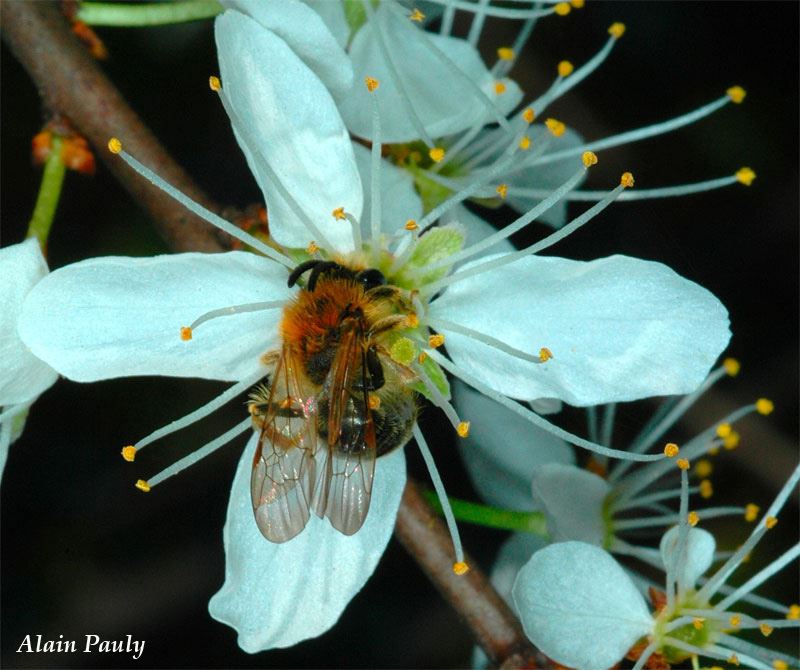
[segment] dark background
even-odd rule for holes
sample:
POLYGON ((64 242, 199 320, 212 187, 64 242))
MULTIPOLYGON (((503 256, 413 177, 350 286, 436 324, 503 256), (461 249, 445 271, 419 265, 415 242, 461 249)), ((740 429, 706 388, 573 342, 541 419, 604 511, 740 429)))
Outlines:
MULTIPOLYGON (((374 576, 327 635, 294 647, 250 656, 237 649, 234 630, 209 619, 206 602, 223 582, 222 528, 231 480, 242 444, 232 444, 146 497, 131 487, 236 422, 242 410, 237 403, 146 451, 134 465, 123 462, 118 449, 214 397, 223 387, 213 382, 160 379, 122 379, 87 385, 61 380, 34 405, 24 437, 12 447, 2 483, 2 666, 7 667, 256 667, 315 666, 457 667, 469 664, 470 634, 399 545, 392 541, 374 576), (135 662, 126 655, 18 655, 13 652, 27 633, 76 640, 91 632, 115 640, 130 634, 147 642, 144 657, 135 662)), ((700 123, 662 138, 602 153, 590 185, 601 189, 631 169, 640 189, 723 176, 749 164, 759 176, 753 184, 680 199, 615 205, 551 253, 586 259, 621 253, 662 261, 713 291, 730 309, 734 336, 728 352, 743 361, 741 376, 721 383, 686 419, 684 439, 732 408, 767 394, 778 407, 770 418, 752 417, 742 423, 743 446, 719 459, 716 502, 768 504, 797 457, 798 147, 797 137, 798 7, 797 3, 708 3, 593 3, 567 17, 542 20, 514 74, 525 91, 543 91, 561 58, 581 64, 603 44, 610 22, 624 21, 629 29, 604 67, 549 111, 593 139, 684 113, 716 98, 735 83, 749 91, 743 106, 731 105, 700 123)), ((207 89, 207 76, 217 71, 211 21, 175 27, 99 30, 112 55, 104 67, 134 108, 205 190, 217 201, 243 207, 261 196, 232 137, 224 112, 207 89)), ((51 267, 103 254, 148 255, 167 251, 138 208, 101 165, 94 179, 69 174, 49 244, 51 267)), ((43 121, 34 85, 4 46, 2 54, 2 245, 22 241, 39 184, 40 170, 30 166, 29 143, 43 121)), ((446 432, 429 411, 424 428, 432 440, 450 495, 475 497, 446 432)), ((762 544, 747 569, 754 570, 796 540, 796 502, 791 503, 776 532, 762 544)), ((465 544, 486 569, 505 534, 462 525, 465 544)), ((640 403, 619 408, 618 445, 639 426, 651 405, 640 403)), ((487 54, 510 42, 509 23, 490 23, 481 40, 487 54)), ((784 602, 798 601, 794 569, 772 580, 771 593, 784 602)), ((580 413, 567 411, 561 420, 574 430, 583 432, 580 413)), ((733 521, 726 545, 733 546, 745 536, 741 524, 733 521)), ((408 448, 410 469, 425 481, 419 454, 408 448)))

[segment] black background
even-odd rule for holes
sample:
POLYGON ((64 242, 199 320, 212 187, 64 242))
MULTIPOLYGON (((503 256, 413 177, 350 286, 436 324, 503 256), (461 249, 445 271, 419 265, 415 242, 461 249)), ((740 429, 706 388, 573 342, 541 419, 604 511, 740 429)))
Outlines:
MULTIPOLYGON (((11 449, 2 483, 2 662, 3 667, 261 667, 312 666, 458 667, 469 664, 470 634, 398 544, 392 541, 374 576, 327 635, 291 648, 249 656, 237 648, 234 631, 208 617, 207 600, 222 584, 224 564, 221 536, 230 484, 242 444, 232 444, 147 497, 131 486, 234 424, 242 411, 237 403, 145 453, 133 466, 122 461, 118 449, 215 396, 223 387, 213 382, 160 379, 120 379, 89 385, 60 381, 35 404, 24 436, 11 449), (78 640, 90 632, 115 640, 130 634, 147 642, 144 656, 14 654, 27 633, 78 640)), ((625 21, 629 30, 602 69, 549 110, 591 140, 674 116, 709 102, 736 83, 748 89, 746 102, 663 138, 602 153, 590 185, 601 189, 631 169, 640 189, 722 176, 748 164, 759 176, 750 189, 738 186, 682 199, 616 205, 550 253, 586 259, 621 253, 662 261, 713 291, 729 307, 734 335, 728 352, 743 361, 740 377, 724 382, 686 419, 686 436, 708 425, 725 410, 766 394, 776 401, 777 411, 767 419, 752 417, 743 424, 743 446, 720 459, 716 484, 718 502, 767 504, 796 459, 797 428, 798 10, 797 3, 590 3, 582 11, 540 22, 514 75, 526 90, 543 91, 561 58, 584 63, 602 44, 611 21, 625 21)), ((113 57, 103 66, 144 121, 216 201, 243 206, 260 198, 222 110, 207 89, 207 76, 217 71, 211 21, 175 27, 99 30, 113 57)), ((101 165, 94 179, 69 174, 49 245, 51 267, 103 254, 147 255, 167 251, 140 210, 101 165)), ((43 121, 34 85, 4 46, 2 57, 2 245, 22 241, 39 184, 40 171, 29 164, 29 142, 43 121)), ((451 496, 474 497, 446 429, 428 411, 425 425, 451 496)), ((796 505, 792 503, 777 532, 762 544, 748 569, 753 571, 795 540, 796 505)), ((504 534, 463 525, 464 543, 487 569, 504 534)), ((649 404, 619 408, 618 445, 636 429, 649 404)), ((489 23, 481 41, 487 55, 511 40, 508 23, 489 23)), ((797 602, 794 570, 786 570, 769 585, 778 599, 797 602)), ((424 470, 413 447, 407 449, 411 470, 424 480, 424 470)), ((582 432, 579 413, 568 410, 561 421, 582 432)), ((745 531, 733 521, 727 546, 740 542, 745 531)), ((496 221, 508 220, 508 212, 497 212, 496 221)))

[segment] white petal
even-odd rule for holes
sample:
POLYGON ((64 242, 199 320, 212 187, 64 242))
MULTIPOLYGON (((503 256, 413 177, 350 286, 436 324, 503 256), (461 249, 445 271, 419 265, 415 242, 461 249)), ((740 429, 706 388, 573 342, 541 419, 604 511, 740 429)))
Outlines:
POLYGON ((189 253, 145 258, 112 257, 92 259, 61 268, 40 281, 24 302, 19 328, 20 336, 36 355, 64 375, 77 381, 93 381, 120 376, 153 375, 215 379, 235 381, 258 370, 260 355, 276 347, 280 309, 238 314, 214 319, 199 326, 190 341, 181 341, 180 330, 208 311, 240 304, 289 299, 285 269, 261 256, 243 251, 218 254, 189 253))
POLYGON ((324 23, 335 38, 340 46, 345 49, 351 33, 351 29, 347 21, 342 3, 329 0, 305 0, 305 3, 318 13, 324 23))
POLYGON ((457 380, 452 380, 451 388, 455 405, 461 417, 471 422, 469 437, 462 441, 460 452, 476 489, 483 499, 495 506, 523 511, 538 509, 530 493, 531 478, 544 464, 553 462, 574 463, 574 451, 567 443, 551 434, 532 425, 518 415, 457 380))
MULTIPOLYGON (((385 160, 381 160, 380 171, 381 205, 381 231, 391 234, 396 233, 410 219, 418 220, 422 215, 422 202, 415 189, 413 178, 408 171, 401 169, 385 160)), ((353 149, 364 190, 363 212, 360 221, 363 237, 368 240, 370 233, 371 211, 371 151, 364 146, 354 143, 353 149)))
POLYGON ((521 570, 513 589, 513 596, 526 634, 541 651, 559 663, 578 670, 605 670, 621 660, 635 642, 650 631, 654 623, 643 598, 626 573, 608 553, 595 546, 579 542, 567 542, 551 545, 537 552, 521 570))
MULTIPOLYGON (((683 569, 682 574, 677 581, 685 588, 694 588, 699 578, 709 569, 713 562, 716 543, 712 534, 700 528, 690 527, 688 531, 683 569)), ((675 526, 666 532, 662 537, 660 544, 660 550, 663 564, 666 570, 675 575, 680 554, 677 550, 679 528, 675 526)))
POLYGON ((259 533, 253 517, 249 488, 255 437, 243 453, 234 479, 223 538, 226 552, 226 574, 224 587, 210 600, 209 610, 212 617, 235 628, 239 635, 239 646, 249 654, 271 648, 291 646, 303 640, 321 635, 335 624, 343 610, 372 574, 391 536, 406 478, 404 453, 400 450, 377 461, 370 510, 363 527, 352 536, 346 536, 335 530, 327 520, 312 516, 305 530, 295 538, 283 544, 270 543, 259 533))
POLYGON ((0 249, 0 407, 27 402, 39 395, 56 381, 58 375, 53 369, 31 353, 19 337, 17 330, 18 321, 26 294, 47 274, 48 270, 37 239, 30 239, 24 242, 0 249))
POLYGON ((370 95, 377 95, 381 121, 381 137, 383 142, 405 142, 421 138, 401 99, 402 94, 392 75, 377 41, 375 21, 384 21, 389 24, 383 32, 395 68, 424 128, 432 138, 439 138, 468 128, 480 120, 491 121, 495 119, 478 100, 478 93, 465 82, 472 81, 486 94, 501 114, 505 114, 518 104, 523 95, 515 83, 505 78, 506 91, 498 97, 494 92, 494 80, 474 47, 464 40, 424 32, 406 18, 396 15, 386 4, 377 7, 374 18, 361 27, 352 41, 350 54, 355 72, 354 87, 346 96, 336 96, 342 115, 350 131, 361 137, 372 138, 372 105, 370 95), (454 63, 465 77, 458 77, 435 56, 427 42, 431 43, 454 63), (362 83, 366 75, 380 80, 380 87, 374 94, 370 94, 362 83))
POLYGON ((233 123, 237 139, 262 190, 269 210, 271 235, 283 245, 306 247, 315 236, 305 225, 267 176, 266 165, 275 173, 288 193, 306 215, 323 233, 334 248, 340 251, 352 250, 353 241, 349 223, 333 219, 332 210, 341 206, 358 218, 362 209, 361 184, 347 133, 335 105, 323 83, 300 59, 281 38, 240 12, 228 11, 216 19, 216 35, 223 88, 238 118, 233 123))
POLYGON ((532 353, 547 346, 554 358, 543 364, 527 363, 462 335, 445 331, 450 356, 460 367, 506 395, 526 399, 552 397, 580 406, 635 399, 655 395, 685 394, 697 388, 730 338, 726 309, 709 291, 681 277, 664 265, 618 255, 586 263, 553 257, 529 256, 515 262, 453 284, 431 307, 432 318, 439 316, 500 339, 515 348, 532 353))
POLYGON ((548 529, 554 542, 561 542, 571 540, 580 541, 599 546, 604 546, 606 531, 603 515, 603 506, 610 489, 609 485, 599 476, 575 466, 554 463, 544 465, 533 476, 532 493, 539 506, 547 515, 548 529))

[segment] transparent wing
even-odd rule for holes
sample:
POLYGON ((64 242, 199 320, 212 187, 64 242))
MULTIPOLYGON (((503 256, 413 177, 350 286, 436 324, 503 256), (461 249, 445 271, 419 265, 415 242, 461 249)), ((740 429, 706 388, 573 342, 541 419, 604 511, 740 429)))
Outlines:
POLYGON ((316 457, 319 451, 317 432, 316 404, 313 389, 302 382, 299 364, 285 346, 276 365, 269 390, 254 397, 250 405, 256 425, 261 427, 260 438, 255 452, 251 480, 252 503, 256 522, 263 535, 270 541, 279 543, 289 540, 302 531, 309 519, 317 473, 316 457))
POLYGON ((319 404, 327 408, 327 450, 324 466, 320 462, 314 494, 314 511, 320 516, 327 516, 334 528, 349 536, 361 528, 369 510, 376 458, 376 446, 375 429, 369 404, 366 355, 363 337, 355 323, 352 328, 344 327, 334 360, 319 399, 319 404))

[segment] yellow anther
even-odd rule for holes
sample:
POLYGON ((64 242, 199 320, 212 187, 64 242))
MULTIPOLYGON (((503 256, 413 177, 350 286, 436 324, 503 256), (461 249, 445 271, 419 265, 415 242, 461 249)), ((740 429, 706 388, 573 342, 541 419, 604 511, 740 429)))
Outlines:
POLYGON ((445 150, 441 147, 435 147, 429 150, 429 156, 433 161, 437 163, 443 160, 445 154, 445 150))
POLYGON ((764 637, 768 637, 773 632, 774 628, 768 624, 764 623, 762 623, 758 626, 760 631, 764 637))
POLYGON ((221 83, 220 79, 216 76, 210 76, 208 81, 209 85, 209 88, 213 91, 217 92, 221 90, 221 83))
POLYGON ((707 459, 700 459, 695 465, 695 473, 699 478, 703 479, 708 477, 713 471, 713 466, 711 462, 707 459))
POLYGON ((564 60, 558 63, 557 68, 558 75, 563 78, 568 76, 574 71, 574 67, 572 63, 566 60, 564 60))
POLYGON ((545 347, 541 347, 539 353, 539 360, 543 363, 548 361, 553 358, 552 351, 545 347))
POLYGON ((453 564, 453 571, 456 575, 461 576, 465 575, 470 569, 466 562, 457 562, 453 564))
POLYGON ((417 328, 419 325, 419 318, 415 313, 411 313, 406 316, 406 324, 408 328, 417 328))
POLYGON ((419 364, 423 364, 427 358, 428 357, 427 353, 423 351, 419 353, 418 360, 417 358, 419 364))
POLYGON ((789 608, 788 612, 786 614, 786 619, 791 620, 800 620, 800 604, 792 604, 789 608))
POLYGON ((122 456, 126 461, 131 462, 135 461, 135 456, 137 451, 135 447, 130 445, 124 447, 121 451, 122 456))
POLYGON ((515 56, 515 53, 513 49, 509 47, 501 47, 497 49, 497 55, 500 60, 509 61, 513 60, 515 56))
POLYGON ((364 80, 367 88, 369 92, 373 92, 379 87, 380 83, 377 79, 367 76, 366 76, 364 80))
POLYGON ((720 666, 712 666, 707 670, 725 670, 720 666))
POLYGON ((620 183, 623 187, 628 188, 632 188, 634 185, 634 178, 631 172, 626 172, 621 175, 620 183))
POLYGON ((180 328, 180 337, 182 341, 187 341, 191 340, 193 336, 193 332, 191 327, 185 326, 180 328))
POLYGON ((700 517, 698 513, 694 511, 690 511, 687 516, 687 523, 692 527, 696 527, 700 520, 700 517))
POLYGON ((767 516, 764 521, 764 523, 765 527, 769 530, 773 528, 777 525, 778 521, 777 517, 771 516, 767 516))
POLYGON ((787 663, 781 659, 775 659, 772 663, 774 670, 788 670, 789 667, 787 663))
POLYGON ((756 177, 756 173, 752 169, 748 167, 741 167, 735 174, 737 181, 743 185, 750 186, 756 177))
POLYGON ((527 150, 531 147, 531 142, 530 138, 526 135, 520 139, 519 146, 520 150, 527 150))
POLYGON ((461 421, 456 428, 456 432, 460 437, 464 438, 468 437, 470 428, 470 421, 461 421))
POLYGON ((680 450, 677 444, 673 443, 667 443, 664 448, 663 452, 667 457, 672 458, 678 455, 680 450))
POLYGON ((729 622, 730 626, 734 628, 736 628, 740 627, 741 623, 741 616, 737 614, 730 616, 729 622))
POLYGON ((739 374, 740 368, 740 364, 738 360, 734 358, 726 358, 723 362, 723 367, 727 375, 734 377, 739 374))
POLYGON ((148 492, 152 489, 151 488, 147 481, 141 479, 136 482, 135 487, 144 492, 148 492))
POLYGON ((711 480, 705 479, 700 482, 699 489, 700 496, 704 499, 710 499, 713 495, 713 486, 711 480))
POLYGON ((609 27, 608 32, 609 34, 616 39, 618 39, 625 33, 626 29, 626 24, 619 22, 615 22, 609 27))
POLYGON ((746 505, 744 517, 747 522, 754 522, 757 518, 760 511, 760 507, 755 504, 751 503, 746 505))
POLYGON ((708 453, 709 455, 714 456, 718 455, 720 450, 719 447, 713 447, 709 448, 708 453))
POLYGON ((445 336, 442 334, 435 334, 429 336, 428 341, 428 345, 432 348, 437 348, 443 345, 445 341, 445 336))
POLYGON ((726 450, 733 450, 739 445, 740 441, 740 435, 737 431, 733 430, 727 437, 723 438, 723 445, 726 450))
POLYGON ((496 95, 500 95, 504 93, 506 90, 506 85, 503 81, 498 81, 494 83, 494 91, 496 95))
POLYGON ((417 8, 414 8, 409 16, 409 20, 416 22, 422 22, 425 18, 425 14, 417 8))
POLYGON ((762 415, 768 415, 772 413, 774 409, 774 403, 770 400, 766 398, 761 398, 756 401, 755 406, 757 412, 762 415))
POLYGON ((501 199, 505 199, 507 195, 508 191, 508 187, 507 184, 501 184, 496 187, 496 191, 499 196, 501 199))
POLYGON ((717 437, 724 438, 730 435, 732 431, 731 425, 727 423, 722 423, 717 426, 716 431, 717 437))
POLYGON ((525 122, 529 124, 533 123, 536 115, 533 108, 528 107, 523 111, 522 115, 525 122))
POLYGON ((572 8, 568 2, 558 2, 553 8, 555 13, 560 16, 565 16, 569 14, 572 8))
POLYGON ((311 255, 315 254, 319 251, 319 247, 316 243, 316 242, 312 240, 308 245, 306 248, 307 253, 311 255))
POLYGON ((676 461, 676 463, 679 469, 684 470, 689 470, 690 468, 690 464, 689 460, 685 458, 681 458, 676 461))
POLYGON ((731 654, 731 656, 727 659, 728 663, 733 664, 731 665, 739 666, 740 662, 737 655, 735 654, 731 654))
POLYGON ((740 86, 734 86, 728 89, 727 89, 726 93, 733 103, 738 104, 742 102, 746 96, 746 91, 740 86))
POLYGON ((571 6, 575 9, 581 9, 585 6, 585 1, 583 0, 569 0, 571 6))
POLYGON ((565 124, 557 120, 552 118, 545 119, 545 125, 550 132, 556 137, 560 137, 565 133, 566 129, 565 124))
POLYGON ((598 163, 598 159, 597 155, 593 152, 589 151, 585 151, 582 155, 582 160, 584 167, 588 168, 598 163))
POLYGON ((414 231, 418 229, 419 227, 416 221, 412 219, 408 219, 410 220, 407 220, 404 226, 405 230, 410 231, 414 231))
POLYGON ((344 207, 341 206, 334 209, 331 214, 337 220, 342 220, 346 219, 344 207))
POLYGON ((702 617, 695 617, 692 621, 693 627, 697 630, 701 630, 704 628, 705 622, 706 619, 702 617))
POLYGON ((378 409, 381 405, 381 400, 379 396, 372 394, 368 395, 368 404, 370 409, 374 410, 378 409))
POLYGON ((119 154, 122 149, 122 144, 120 140, 115 137, 109 138, 108 145, 107 145, 110 152, 114 154, 119 154))

